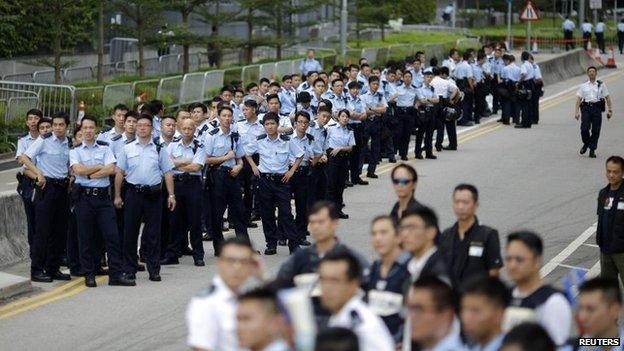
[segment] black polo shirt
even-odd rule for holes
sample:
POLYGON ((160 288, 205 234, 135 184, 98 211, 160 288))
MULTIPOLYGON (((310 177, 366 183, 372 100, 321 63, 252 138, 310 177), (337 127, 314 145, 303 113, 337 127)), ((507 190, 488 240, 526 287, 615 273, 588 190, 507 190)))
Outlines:
POLYGON ((465 233, 463 240, 460 240, 458 232, 458 224, 456 223, 441 234, 438 246, 452 272, 453 279, 457 284, 461 284, 471 277, 482 275, 487 275, 489 270, 499 268, 503 266, 498 232, 494 229, 480 224, 476 218, 474 225, 465 233))

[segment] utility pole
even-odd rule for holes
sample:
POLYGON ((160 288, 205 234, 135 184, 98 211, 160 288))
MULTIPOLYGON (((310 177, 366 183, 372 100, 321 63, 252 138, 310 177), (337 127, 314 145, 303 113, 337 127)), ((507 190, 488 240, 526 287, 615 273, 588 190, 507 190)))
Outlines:
POLYGON ((455 29, 456 27, 456 19, 457 5, 457 0, 454 0, 453 3, 453 10, 451 16, 452 28, 455 29))
POLYGON ((585 21, 585 0, 579 0, 579 8, 578 12, 579 16, 578 22, 579 26, 585 21))
POLYGON ((341 41, 341 52, 344 62, 346 62, 347 48, 347 36, 348 34, 347 29, 348 15, 347 4, 347 0, 342 0, 341 17, 341 25, 340 30, 341 38, 340 43, 341 41))

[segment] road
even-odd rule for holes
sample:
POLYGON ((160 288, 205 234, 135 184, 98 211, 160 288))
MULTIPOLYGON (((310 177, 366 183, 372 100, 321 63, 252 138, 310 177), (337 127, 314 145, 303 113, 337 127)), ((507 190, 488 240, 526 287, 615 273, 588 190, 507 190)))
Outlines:
MULTIPOLYGON (((462 181, 477 185, 481 194, 480 221, 499 229, 504 244, 506 234, 515 229, 528 228, 541 233, 545 242, 545 262, 550 262, 543 271, 548 281, 555 282, 573 266, 593 271, 599 255, 590 228, 595 222, 595 200, 599 189, 605 184, 604 165, 607 156, 623 152, 621 138, 624 133, 624 106, 617 100, 624 97, 623 71, 602 71, 603 78, 615 101, 615 119, 604 123, 596 160, 578 155, 580 146, 579 125, 573 118, 573 88, 584 79, 577 78, 547 87, 547 99, 542 103, 541 124, 525 131, 493 123, 462 133, 459 152, 442 151, 436 160, 411 160, 420 173, 416 197, 422 202, 435 208, 441 219, 441 227, 447 227, 454 222, 450 201, 453 187, 462 181)), ((105 278, 99 278, 100 287, 88 290, 77 280, 53 287, 36 284, 45 289, 44 293, 0 307, 0 338, 3 350, 64 350, 68 349, 185 350, 185 326, 184 313, 188 299, 207 285, 215 271, 215 259, 207 257, 207 267, 194 267, 190 258, 185 256, 180 265, 163 267, 161 283, 148 282, 146 273, 139 273, 136 288, 108 287, 105 278)), ((351 217, 340 224, 339 239, 356 248, 369 257, 373 258, 368 235, 370 219, 375 215, 389 212, 394 200, 389 175, 390 165, 384 165, 379 168, 380 179, 371 180, 371 185, 347 189, 346 195, 347 212, 351 217)), ((265 258, 269 272, 274 272, 287 255, 287 250, 280 246, 278 255, 265 258)), ((256 229, 250 232, 258 248, 263 247, 262 233, 256 229)), ((27 264, 11 267, 12 273, 27 274, 27 264)), ((206 243, 207 254, 212 254, 211 244, 206 243)))

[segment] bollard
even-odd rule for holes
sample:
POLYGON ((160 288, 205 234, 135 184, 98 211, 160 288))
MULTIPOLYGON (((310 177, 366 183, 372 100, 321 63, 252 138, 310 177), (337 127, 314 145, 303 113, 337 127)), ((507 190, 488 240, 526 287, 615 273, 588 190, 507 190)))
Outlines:
POLYGON ((614 49, 612 45, 610 46, 609 47, 609 56, 607 62, 608 63, 604 66, 607 68, 617 68, 615 61, 614 54, 614 49))
POLYGON ((602 62, 600 50, 597 48, 595 49, 594 50, 594 59, 595 59, 597 63, 601 64, 604 62, 602 62))

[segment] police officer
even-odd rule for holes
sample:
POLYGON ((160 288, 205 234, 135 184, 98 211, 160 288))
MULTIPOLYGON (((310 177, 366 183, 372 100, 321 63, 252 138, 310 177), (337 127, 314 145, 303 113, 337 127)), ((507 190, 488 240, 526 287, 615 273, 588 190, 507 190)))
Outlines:
POLYGON ((453 48, 454 49, 450 49, 448 58, 443 61, 442 64, 443 67, 447 67, 449 70, 449 74, 451 77, 455 77, 455 69, 457 65, 457 63, 460 59, 459 53, 457 49, 453 48))
POLYGON ((72 191, 74 195, 78 237, 80 264, 82 270, 85 275, 85 286, 90 287, 96 287, 95 275, 99 267, 95 265, 97 261, 94 257, 99 257, 100 249, 95 236, 102 233, 107 253, 109 272, 109 285, 135 286, 135 281, 127 279, 123 276, 122 255, 121 245, 115 222, 115 213, 113 204, 110 200, 110 183, 109 176, 115 173, 115 158, 107 142, 94 140, 97 126, 97 118, 86 114, 81 121, 82 143, 74 147, 70 152, 70 166, 76 177, 72 191))
POLYGON ((277 253, 276 249, 278 237, 275 215, 275 207, 278 207, 278 218, 280 226, 287 238, 290 254, 298 250, 299 244, 290 205, 290 191, 289 182, 300 165, 304 152, 290 137, 278 133, 279 116, 275 113, 269 111, 264 117, 262 122, 266 133, 258 136, 256 141, 246 145, 246 158, 250 165, 255 176, 259 178, 258 194, 260 202, 261 218, 267 246, 264 255, 273 255, 277 253), (257 165, 251 156, 257 153, 259 154, 259 164, 257 165), (289 168, 289 158, 295 158, 293 165, 289 168))
POLYGON ((601 80, 596 80, 597 72, 596 67, 592 66, 587 69, 588 81, 580 86, 577 92, 577 97, 575 109, 575 120, 581 119, 581 134, 583 145, 579 154, 584 154, 589 148, 589 158, 596 158, 595 150, 597 149, 598 139, 600 134, 602 119, 602 114, 605 109, 605 100, 608 108, 607 119, 612 118, 612 102, 606 85, 601 80))
MULTIPOLYGON (((348 83, 347 104, 345 108, 349 111, 349 115, 348 128, 354 133, 355 144, 350 154, 348 174, 350 173, 352 184, 366 185, 369 183, 361 179, 360 175, 362 170, 361 165, 363 149, 366 145, 365 136, 365 122, 367 118, 366 107, 365 103, 360 94, 360 84, 356 81, 352 81, 348 83)), ((334 105, 332 105, 333 116, 336 117, 341 110, 336 110, 334 105)))
POLYGON ((169 215, 170 221, 170 231, 169 240, 160 244, 167 247, 161 265, 179 264, 180 248, 187 249, 186 243, 187 233, 189 233, 193 257, 195 266, 204 266, 204 252, 201 235, 201 197, 202 193, 201 170, 205 161, 204 145, 192 135, 196 129, 195 122, 191 119, 186 119, 182 125, 182 138, 165 145, 167 154, 169 154, 174 166, 172 170, 175 190, 177 188, 176 206, 173 212, 169 215))
POLYGON ((404 323, 404 316, 401 312, 403 308, 403 298, 409 286, 410 274, 406 266, 411 257, 406 253, 402 253, 400 245, 401 241, 393 217, 385 215, 374 218, 371 224, 371 235, 372 245, 379 258, 371 265, 366 287, 368 305, 374 313, 381 317, 396 343, 400 343, 403 337, 404 323))
POLYGON ((52 116, 52 132, 44 134, 34 141, 20 157, 21 162, 25 165, 28 170, 36 174, 35 181, 36 186, 34 199, 35 211, 35 233, 32 240, 31 255, 31 280, 37 282, 50 282, 54 279, 59 280, 71 280, 70 275, 59 272, 67 235, 69 208, 68 188, 69 184, 68 175, 69 153, 71 140, 67 135, 69 120, 69 114, 60 111, 52 116))
MULTIPOLYGON (((244 157, 243 159, 243 168, 240 180, 242 184, 245 209, 245 219, 248 227, 257 227, 257 224, 252 222, 260 219, 259 214, 259 201, 257 195, 257 179, 254 175, 250 165, 244 157)), ((236 123, 236 129, 240 136, 241 142, 245 150, 250 143, 254 143, 258 136, 264 133, 264 128, 259 120, 257 115, 258 105, 255 100, 245 100, 243 108, 243 113, 246 119, 236 123)), ((251 157, 257 165, 259 161, 259 156, 257 153, 251 157)))
MULTIPOLYGON (((310 123, 310 116, 305 111, 299 111, 295 116, 295 132, 292 137, 292 141, 299 144, 299 147, 305 152, 300 164, 290 182, 291 189, 295 203, 295 226, 302 245, 308 246, 311 244, 305 239, 308 234, 307 225, 307 219, 309 188, 309 180, 311 168, 315 166, 323 152, 321 146, 316 143, 313 135, 307 133, 310 123)), ((296 160, 292 157, 290 161, 293 164, 296 160)))
POLYGON ((475 84, 474 91, 474 115, 473 119, 476 124, 480 124, 481 117, 485 117, 487 107, 486 96, 488 91, 487 82, 490 76, 490 70, 485 60, 485 53, 479 51, 476 62, 472 64, 473 75, 475 84))
POLYGON ((606 28, 607 27, 601 17, 595 27, 595 31, 596 41, 598 45, 600 52, 601 53, 605 53, 605 49, 604 32, 606 28))
POLYGON ((581 28, 583 39, 584 44, 584 48, 585 50, 589 50, 589 46, 591 42, 591 38, 593 26, 587 19, 585 22, 581 24, 581 28))
POLYGON ((313 204, 320 200, 326 199, 327 189, 327 177, 326 173, 328 158, 327 154, 325 152, 325 145, 327 137, 327 133, 326 126, 331 118, 331 109, 322 106, 318 111, 317 120, 311 122, 307 132, 314 137, 315 148, 321 152, 321 154, 316 163, 311 165, 309 177, 308 194, 308 208, 311 208, 313 204))
POLYGON ((344 82, 340 79, 336 79, 331 82, 331 90, 323 94, 321 98, 329 100, 332 103, 333 115, 336 116, 338 112, 343 109, 347 108, 348 100, 347 96, 344 92, 344 82))
POLYGON ((433 69, 435 77, 431 81, 430 85, 434 87, 434 94, 440 98, 440 102, 436 122, 437 123, 435 149, 439 152, 442 150, 457 150, 457 143, 456 120, 453 118, 449 119, 443 115, 444 111, 443 107, 450 107, 458 111, 457 105, 459 100, 459 90, 453 80, 447 76, 449 72, 447 67, 441 67, 433 69), (448 136, 449 143, 447 147, 443 147, 444 133, 445 129, 448 136))
MULTIPOLYGON (((422 150, 423 138, 424 140, 424 148, 427 159, 437 159, 432 150, 433 138, 433 133, 435 126, 435 120, 437 112, 436 106, 439 102, 439 97, 434 94, 434 87, 430 84, 433 78, 433 72, 429 67, 424 74, 424 84, 417 92, 417 97, 418 117, 420 122, 416 137, 415 152, 415 157, 418 159, 423 159, 422 150)), ((459 65, 457 69, 462 68, 459 65)))
MULTIPOLYGON (((277 115, 279 119, 278 133, 288 135, 293 133, 292 123, 288 115, 282 115, 280 112, 280 107, 281 105, 279 97, 277 94, 270 94, 266 96, 267 106, 267 113, 273 113, 277 115)), ((266 113, 258 116, 258 118, 262 123, 264 117, 266 113)))
POLYGON ((529 60, 529 53, 525 51, 521 54, 522 63, 520 67, 522 91, 525 91, 525 94, 518 94, 518 103, 522 114, 521 117, 521 125, 516 125, 515 128, 530 128, 533 122, 534 102, 533 102, 535 94, 535 87, 534 83, 535 73, 533 66, 529 60))
POLYGON ((460 286, 475 276, 497 276, 502 264, 502 259, 500 253, 500 243, 497 230, 484 225, 480 224, 476 216, 476 211, 479 207, 478 192, 477 188, 469 184, 458 184, 453 193, 453 209, 457 218, 457 222, 452 227, 448 228, 441 234, 439 242, 439 249, 445 256, 446 261, 452 273, 453 281, 460 286))
POLYGON ((566 50, 574 49, 574 43, 573 32, 575 28, 575 24, 567 15, 566 18, 562 25, 566 50))
POLYGON ((174 211, 176 203, 173 178, 171 172, 174 165, 167 152, 152 140, 152 115, 142 113, 137 119, 137 138, 126 143, 119 155, 117 166, 119 167, 115 180, 115 206, 119 208, 124 207, 124 260, 125 272, 130 280, 134 278, 138 268, 137 255, 137 239, 142 219, 145 223, 142 233, 144 248, 150 281, 161 281, 160 270, 160 236, 162 196, 163 187, 162 183, 163 175, 168 196, 167 200, 169 210, 174 211), (122 201, 120 188, 125 175, 127 191, 122 201))
MULTIPOLYGON (((343 194, 349 170, 349 159, 350 153, 355 152, 353 149, 355 145, 354 132, 347 127, 348 122, 350 119, 350 114, 348 110, 343 110, 338 113, 337 124, 327 128, 327 137, 325 146, 325 150, 328 158, 327 171, 327 199, 335 204, 336 208, 341 209, 343 203, 343 194)), ((347 219, 349 216, 340 210, 339 214, 340 218, 347 219)))
POLYGON ((209 188, 213 202, 213 222, 211 228, 211 233, 216 256, 220 251, 220 247, 223 241, 221 220, 227 206, 229 219, 235 230, 236 236, 249 241, 246 223, 245 213, 240 184, 238 177, 243 168, 244 145, 239 134, 231 130, 233 115, 233 111, 227 106, 223 106, 219 112, 220 127, 210 132, 205 140, 205 152, 207 157, 206 161, 209 166, 207 181, 210 183, 209 188))
MULTIPOLYGON (((203 138, 204 134, 205 133, 213 129, 214 129, 214 125, 210 124, 211 121, 206 120, 206 116, 208 109, 205 104, 198 102, 189 104, 187 110, 190 114, 191 118, 195 123, 197 130, 194 135, 198 138, 203 138)), ((180 129, 181 125, 177 127, 180 129)))
MULTIPOLYGON (((379 78, 375 76, 370 76, 368 84, 369 88, 367 92, 361 96, 366 108, 366 115, 364 139, 366 144, 370 141, 368 159, 367 177, 372 178, 379 178, 375 173, 377 165, 381 159, 381 133, 383 124, 382 115, 385 114, 388 104, 382 92, 379 91, 379 78)), ((361 172, 361 165, 359 169, 361 172)))
POLYGON ((510 118, 512 119, 515 125, 520 125, 518 104, 516 94, 517 87, 521 77, 521 72, 519 67, 514 63, 515 59, 513 55, 509 54, 505 54, 503 58, 505 66, 502 69, 500 79, 502 87, 499 91, 499 96, 501 97, 502 107, 501 120, 503 124, 508 125, 510 124, 510 118))
POLYGON ((461 126, 470 126, 474 125, 472 118, 474 103, 474 90, 475 84, 472 69, 469 62, 471 58, 471 52, 464 52, 463 59, 456 67, 454 71, 454 75, 458 88, 463 92, 464 96, 462 102, 462 117, 457 124, 461 126))
POLYGON ((296 90, 292 86, 292 77, 289 75, 284 75, 282 78, 282 85, 278 93, 279 98, 281 105, 280 114, 285 115, 289 115, 296 107, 296 98, 297 94, 296 90))
POLYGON ((295 113, 299 111, 303 111, 307 112, 310 116, 312 121, 316 121, 317 107, 311 105, 311 98, 310 93, 306 92, 302 92, 297 95, 297 103, 295 108, 290 115, 291 119, 295 119, 294 118, 295 113))
POLYGON ((355 256, 348 252, 326 254, 323 258, 318 267, 321 292, 321 300, 323 305, 332 313, 328 323, 328 327, 342 327, 349 328, 357 334, 360 345, 360 350, 367 351, 390 351, 395 350, 395 344, 393 339, 381 318, 373 313, 369 307, 361 299, 359 291, 362 280, 361 269, 359 262, 355 256))
POLYGON ((396 130, 395 141, 399 155, 403 161, 407 161, 408 148, 411 137, 411 133, 417 118, 415 106, 416 102, 416 96, 418 88, 412 82, 412 74, 410 71, 406 71, 403 75, 403 84, 396 88, 397 104, 397 109, 399 124, 396 130))
MULTIPOLYGON (((21 198, 24 206, 27 224, 27 237, 29 245, 29 250, 32 251, 32 241, 35 231, 35 208, 32 195, 35 188, 35 184, 33 180, 36 178, 36 174, 24 167, 17 174, 18 186, 17 191, 21 198)), ((28 128, 28 132, 20 136, 17 141, 17 145, 15 159, 20 163, 20 157, 39 136, 38 123, 43 117, 43 113, 37 109, 31 109, 26 114, 26 124, 28 128)))
POLYGON ((300 70, 302 74, 307 75, 312 71, 314 71, 318 72, 322 71, 322 67, 318 60, 315 59, 315 50, 311 49, 308 49, 305 60, 303 59, 299 67, 300 70))
POLYGON ((501 71, 504 66, 503 55, 503 49, 497 44, 494 50, 494 53, 489 60, 489 64, 492 77, 490 81, 490 89, 492 96, 493 100, 492 105, 492 113, 497 114, 502 107, 501 101, 498 92, 499 79, 501 71))
POLYGON ((107 131, 99 133, 96 140, 104 141, 111 144, 113 138, 118 135, 123 134, 125 131, 124 123, 126 114, 129 110, 129 108, 123 104, 118 104, 113 107, 111 118, 114 123, 114 127, 107 131))
POLYGON ((617 24, 618 47, 621 55, 624 53, 624 19, 620 19, 622 20, 617 24))

